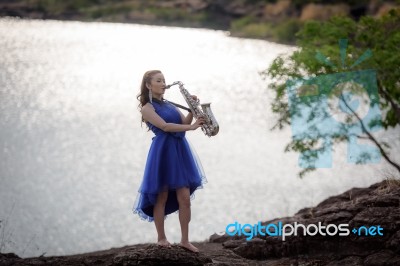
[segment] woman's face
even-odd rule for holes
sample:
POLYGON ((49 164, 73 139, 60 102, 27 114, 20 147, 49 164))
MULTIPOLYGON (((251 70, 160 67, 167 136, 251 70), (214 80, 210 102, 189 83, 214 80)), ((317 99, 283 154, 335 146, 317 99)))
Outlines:
POLYGON ((148 83, 148 88, 152 91, 153 95, 158 96, 164 94, 166 87, 165 81, 164 77, 162 73, 157 73, 151 78, 150 83, 149 85, 148 83))

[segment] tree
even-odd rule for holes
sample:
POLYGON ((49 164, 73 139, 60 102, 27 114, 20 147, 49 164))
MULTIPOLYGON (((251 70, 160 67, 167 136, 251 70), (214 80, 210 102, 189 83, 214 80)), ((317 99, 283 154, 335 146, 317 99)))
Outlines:
MULTIPOLYGON (((324 77, 325 84, 318 84, 322 87, 333 80, 327 77, 338 77, 334 75, 351 71, 355 73, 367 69, 373 69, 376 73, 376 85, 378 97, 374 100, 373 95, 369 92, 371 107, 379 106, 381 112, 381 119, 369 119, 366 124, 352 109, 351 99, 341 92, 337 93, 332 87, 329 93, 323 96, 328 101, 335 97, 339 98, 343 106, 341 108, 347 109, 349 114, 347 120, 351 116, 358 118, 358 124, 363 131, 355 137, 370 139, 376 146, 383 157, 400 172, 399 164, 390 159, 389 151, 390 147, 387 143, 379 142, 374 138, 370 131, 378 126, 382 126, 386 130, 400 125, 400 9, 394 9, 381 18, 363 17, 357 22, 347 17, 334 17, 325 22, 308 21, 296 35, 298 49, 290 55, 282 55, 276 58, 266 71, 260 74, 265 78, 270 77, 273 81, 267 86, 276 93, 275 98, 271 106, 273 112, 279 115, 273 129, 280 129, 292 124, 291 117, 305 115, 308 126, 308 135, 300 135, 292 140, 286 147, 284 151, 292 151, 301 152, 308 167, 299 173, 300 177, 316 168, 312 165, 326 152, 327 145, 317 149, 319 139, 327 140, 327 134, 332 144, 342 141, 349 141, 354 134, 351 126, 342 125, 342 127, 335 128, 335 132, 323 132, 317 125, 330 117, 329 115, 315 104, 315 98, 309 97, 298 97, 297 106, 290 101, 294 99, 288 93, 291 86, 295 86, 297 81, 302 80, 302 89, 306 89, 305 95, 316 88, 312 82, 318 82, 317 78, 324 77), (310 113, 304 114, 303 107, 310 109, 310 113), (339 39, 341 48, 345 48, 339 50, 338 45, 339 39)), ((357 163, 362 163, 368 160, 368 154, 362 153, 358 154, 357 163)), ((353 85, 350 92, 355 95, 360 94, 353 85)), ((368 79, 368 75, 363 79, 368 79)))

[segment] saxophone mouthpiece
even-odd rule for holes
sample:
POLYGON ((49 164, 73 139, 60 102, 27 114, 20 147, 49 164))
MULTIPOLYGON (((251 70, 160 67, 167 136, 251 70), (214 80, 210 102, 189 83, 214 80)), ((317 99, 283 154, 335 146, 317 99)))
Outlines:
POLYGON ((168 89, 173 86, 179 84, 183 84, 179 81, 176 81, 171 84, 166 86, 165 89, 168 89))

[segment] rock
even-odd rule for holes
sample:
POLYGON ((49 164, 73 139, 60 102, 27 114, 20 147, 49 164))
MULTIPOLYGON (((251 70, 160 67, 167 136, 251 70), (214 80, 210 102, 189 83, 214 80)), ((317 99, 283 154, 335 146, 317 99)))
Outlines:
POLYGON ((390 10, 397 8, 399 8, 400 6, 393 3, 384 2, 379 8, 375 15, 375 17, 380 17, 388 13, 389 13, 390 10))
POLYGON ((170 248, 161 247, 153 244, 141 249, 133 248, 125 250, 116 255, 113 259, 113 265, 119 265, 123 266, 130 265, 159 265, 163 264, 170 265, 203 265, 212 262, 211 258, 201 253, 194 253, 186 250, 176 245, 175 245, 170 248))
POLYGON ((224 234, 218 234, 214 233, 214 234, 210 236, 209 241, 213 243, 222 243, 226 241, 231 239, 228 235, 224 234))
POLYGON ((206 0, 174 0, 172 1, 161 1, 157 4, 161 7, 170 8, 180 8, 191 11, 199 11, 204 9, 209 6, 206 0))
POLYGON ((394 253, 390 251, 385 250, 373 254, 368 256, 364 261, 364 265, 369 266, 392 265, 399 265, 400 263, 400 256, 395 255, 394 253))
POLYGON ((253 12, 255 8, 255 7, 250 5, 246 5, 244 0, 212 0, 214 1, 209 1, 209 5, 210 9, 222 14, 228 15, 232 17, 238 17, 248 15, 248 14, 253 12))
POLYGON ((278 0, 277 2, 273 3, 267 3, 264 8, 263 14, 263 18, 267 20, 274 20, 282 18, 287 18, 287 17, 296 15, 296 11, 293 4, 291 0, 278 0))
POLYGON ((398 254, 400 254, 400 231, 399 229, 386 243, 386 248, 392 250, 398 254))
POLYGON ((304 6, 301 11, 300 19, 301 21, 312 20, 328 20, 330 17, 339 15, 348 16, 350 13, 350 7, 346 4, 336 4, 332 5, 326 4, 317 4, 311 3, 304 6))
POLYGON ((16 259, 20 258, 20 257, 13 253, 0 253, 0 260, 1 258, 8 259, 16 259))
POLYGON ((321 226, 347 224, 349 230, 363 226, 369 227, 374 226, 383 228, 383 236, 373 231, 369 231, 367 236, 364 230, 357 232, 342 237, 337 234, 333 236, 317 234, 313 236, 305 235, 301 227, 297 236, 287 236, 284 242, 280 236, 260 236, 265 242, 260 241, 240 243, 237 239, 233 242, 226 241, 223 245, 230 248, 236 245, 238 246, 232 250, 237 254, 247 259, 268 261, 286 258, 295 258, 298 263, 300 258, 306 259, 305 263, 311 263, 314 259, 323 264, 336 265, 397 265, 400 251, 400 184, 388 186, 386 180, 366 188, 355 188, 345 192, 340 195, 328 198, 315 207, 302 209, 292 217, 288 217, 262 222, 262 225, 282 223, 294 225, 295 222, 306 225, 322 223, 321 226), (376 235, 370 235, 371 232, 376 235), (383 262, 387 264, 378 264, 383 262))
POLYGON ((267 250, 265 245, 265 241, 263 242, 255 241, 257 242, 250 242, 250 241, 234 249, 234 252, 239 255, 245 258, 256 260, 266 259, 271 257, 268 257, 268 250, 267 250))
POLYGON ((246 244, 246 241, 243 239, 239 239, 241 240, 231 240, 225 241, 222 245, 224 246, 222 247, 229 248, 236 248, 243 244, 246 244))
POLYGON ((3 254, 0 258, 0 265, 84 265, 124 265, 122 266, 135 265, 204 265, 212 262, 212 260, 205 252, 195 253, 191 252, 177 245, 173 245, 171 248, 161 247, 155 244, 141 244, 128 247, 90 253, 69 256, 43 257, 22 259, 16 256, 8 256, 6 260, 2 258, 7 254, 3 254))
POLYGON ((355 226, 370 225, 381 225, 384 229, 384 233, 396 231, 400 228, 400 210, 398 206, 393 206, 389 207, 374 207, 366 208, 357 214, 352 221, 355 226), (384 217, 388 217, 390 219, 385 220, 384 217))
POLYGON ((333 261, 327 264, 326 266, 344 266, 342 265, 351 266, 358 266, 363 264, 363 261, 361 257, 355 256, 350 256, 341 260, 335 261, 333 261))
POLYGON ((203 0, 189 0, 187 1, 190 6, 191 9, 195 11, 197 11, 205 9, 205 8, 209 6, 208 5, 207 1, 203 0))

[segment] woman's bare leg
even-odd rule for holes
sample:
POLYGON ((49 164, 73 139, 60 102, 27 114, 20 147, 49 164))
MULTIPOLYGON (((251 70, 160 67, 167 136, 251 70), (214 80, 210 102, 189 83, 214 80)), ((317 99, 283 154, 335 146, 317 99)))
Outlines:
POLYGON ((190 199, 190 193, 189 188, 179 188, 181 189, 177 189, 177 197, 179 205, 179 219, 181 227, 181 232, 182 236, 180 244, 183 247, 193 252, 198 252, 198 249, 189 242, 189 223, 191 218, 190 199))
POLYGON ((158 193, 157 201, 154 207, 153 213, 155 226, 156 226, 156 230, 158 235, 158 244, 160 245, 169 247, 170 245, 166 237, 164 228, 165 212, 165 206, 168 196, 168 191, 158 193))

